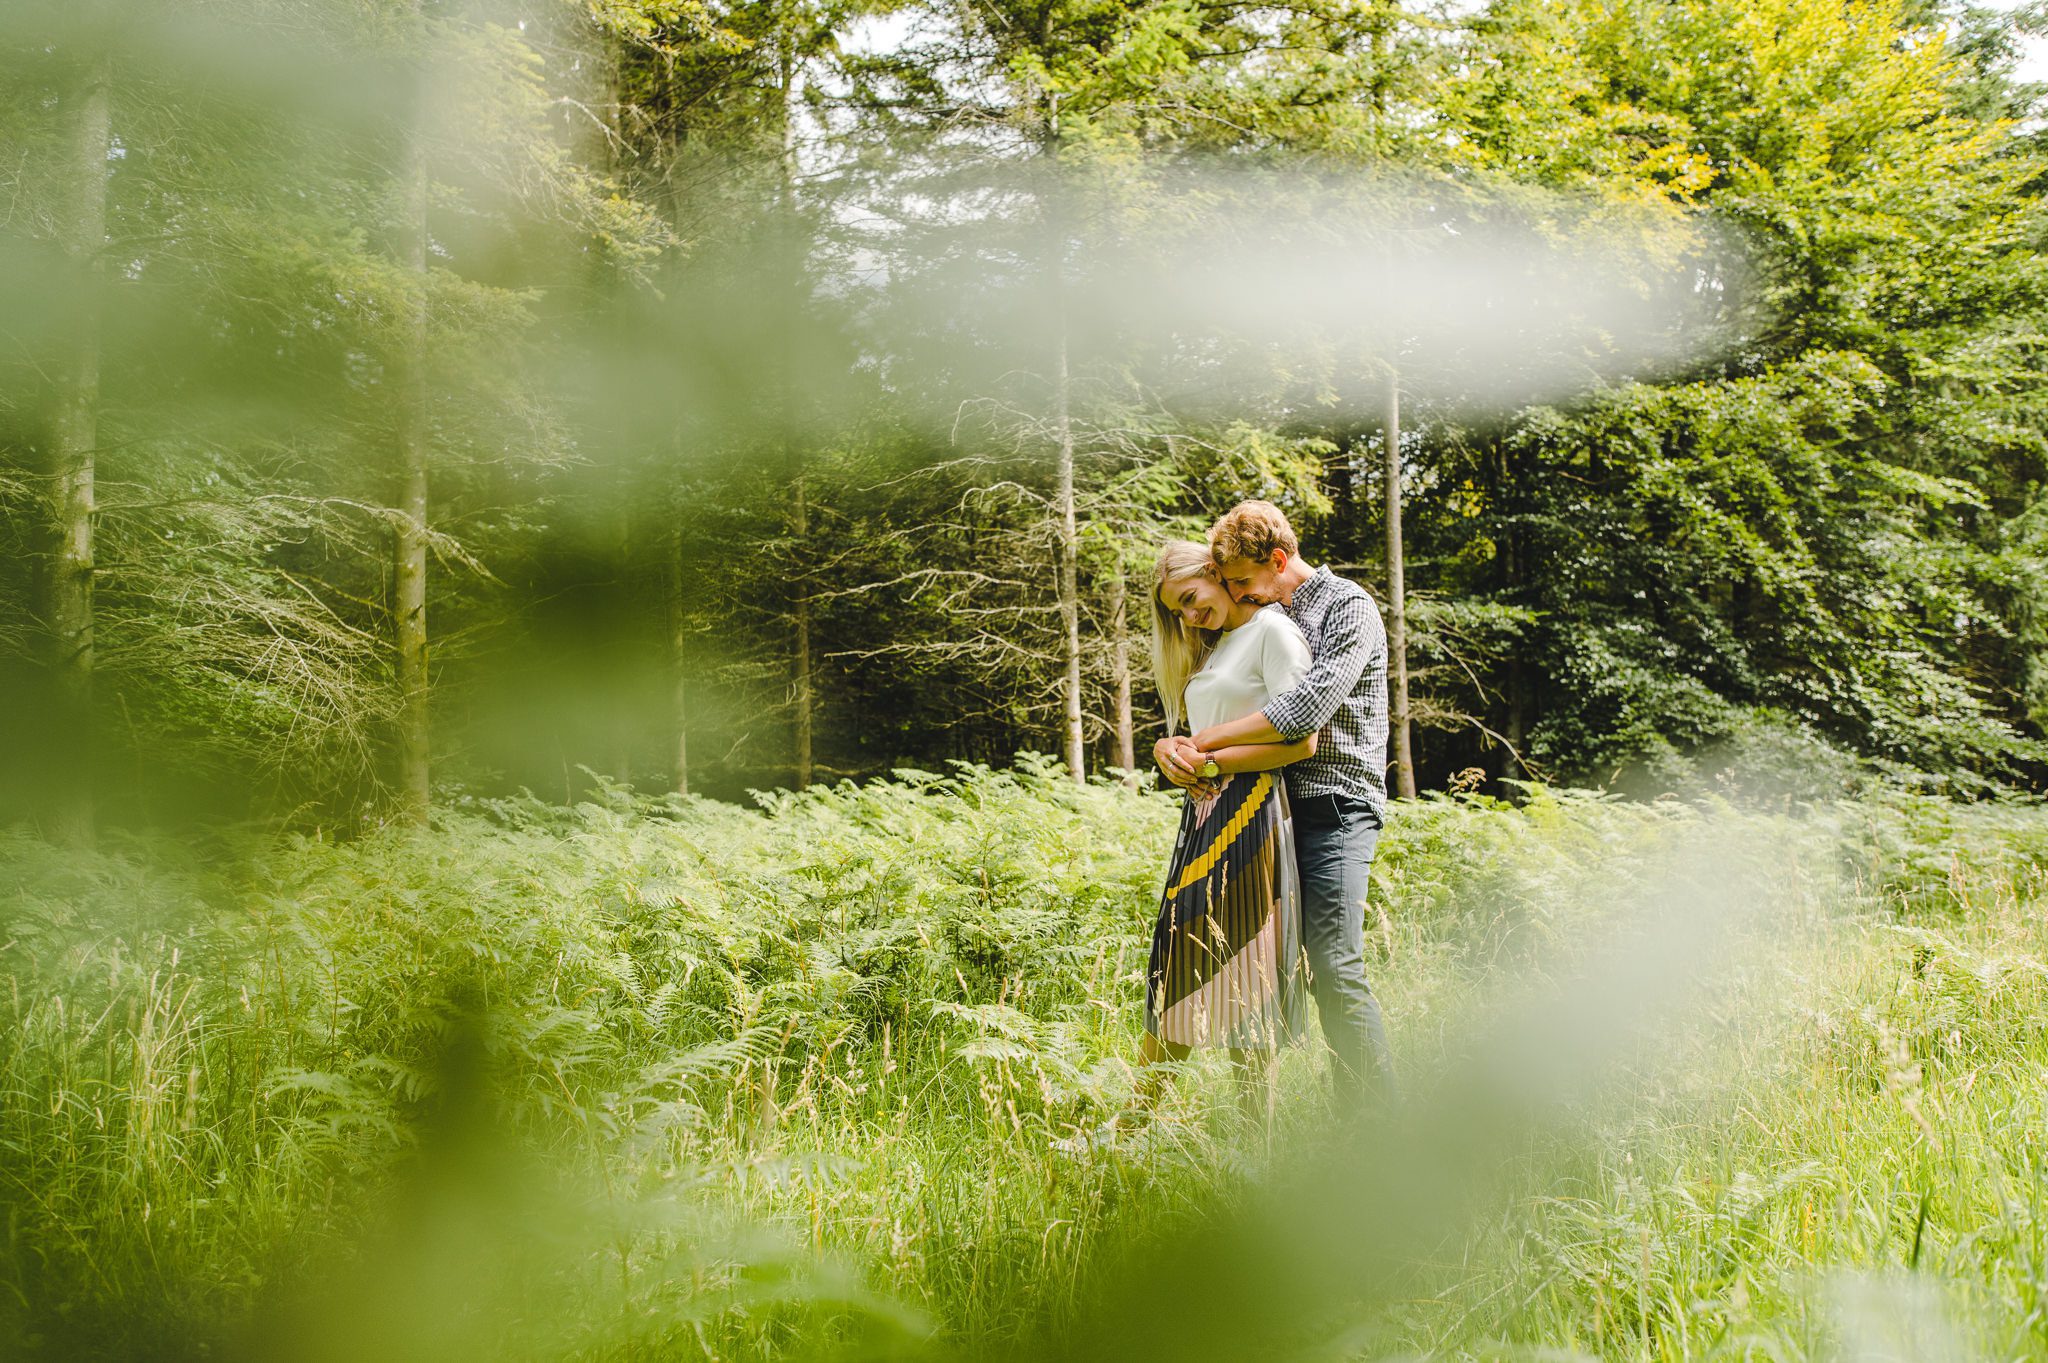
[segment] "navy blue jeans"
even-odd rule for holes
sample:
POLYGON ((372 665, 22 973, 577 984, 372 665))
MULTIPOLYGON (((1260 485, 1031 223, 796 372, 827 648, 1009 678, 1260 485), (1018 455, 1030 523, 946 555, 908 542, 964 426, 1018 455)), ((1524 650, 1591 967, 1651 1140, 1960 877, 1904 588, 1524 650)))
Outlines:
POLYGON ((1336 1087, 1340 1100, 1361 1099, 1370 1091, 1390 1100, 1395 1092, 1393 1067, 1380 1010, 1364 973, 1363 930, 1370 871, 1380 832, 1380 820, 1361 798, 1338 795, 1296 797, 1290 804, 1301 887, 1303 936, 1321 1027, 1337 1058, 1336 1087))

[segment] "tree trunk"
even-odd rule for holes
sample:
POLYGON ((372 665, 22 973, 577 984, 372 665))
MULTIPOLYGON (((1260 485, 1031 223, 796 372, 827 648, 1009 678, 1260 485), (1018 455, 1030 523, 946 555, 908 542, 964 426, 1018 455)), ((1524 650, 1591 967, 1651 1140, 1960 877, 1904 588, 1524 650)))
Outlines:
POLYGON ((1063 689, 1065 758, 1071 780, 1085 785, 1086 767, 1083 735, 1082 678, 1078 589, 1078 531, 1075 500, 1075 445, 1072 426, 1067 307, 1064 284, 1065 223, 1063 208, 1064 178, 1058 174, 1060 128, 1057 95, 1050 95, 1045 153, 1052 161, 1052 195, 1048 217, 1051 233, 1049 264, 1055 308, 1054 411, 1057 452, 1057 588, 1065 667, 1063 689))
POLYGON ((427 192, 425 159, 418 126, 412 128, 403 175, 404 204, 399 255, 408 276, 407 316, 397 362, 396 442, 399 494, 394 530, 394 635, 399 706, 398 759, 398 812, 405 821, 423 825, 428 816, 430 759, 426 601, 428 498, 426 349, 427 310, 427 192))
POLYGON ((799 471, 794 484, 794 539, 799 561, 795 576, 793 685, 795 714, 795 783, 798 789, 806 789, 813 779, 813 686, 809 603, 803 554, 808 532, 808 511, 804 478, 799 471))
MULTIPOLYGON (((638 730, 639 694, 626 680, 635 670, 626 654, 623 622, 637 612, 640 581, 634 558, 634 512, 636 505, 633 470, 623 462, 615 467, 617 501, 611 546, 612 586, 620 614, 606 616, 598 663, 605 669, 609 753, 605 764, 613 780, 630 788, 638 730)), ((587 105, 587 115, 571 119, 571 127, 579 130, 578 160, 601 171, 607 187, 617 187, 618 152, 623 140, 618 127, 620 105, 617 46, 602 39, 596 31, 578 24, 570 40, 579 51, 574 64, 589 67, 580 93, 587 105)), ((608 252, 587 252, 588 316, 605 318, 607 298, 620 284, 608 252)), ((626 448, 632 439, 623 426, 614 426, 602 437, 626 448)))
MULTIPOLYGON (((611 774, 621 786, 631 786, 636 730, 638 688, 625 680, 636 672, 621 635, 625 614, 607 617, 607 634, 602 647, 619 662, 615 674, 609 679, 611 718, 611 774)), ((634 567, 633 518, 630 503, 618 507, 613 561, 618 575, 612 589, 634 605, 638 575, 634 567)))
MULTIPOLYGON (((669 480, 666 591, 671 733, 674 744, 674 790, 682 796, 691 793, 687 726, 688 616, 686 609, 682 470, 685 464, 687 413, 683 398, 687 385, 677 384, 673 417, 673 463, 669 480)), ((677 240, 685 239, 684 218, 686 195, 679 189, 672 158, 664 174, 668 221, 677 240)))
MULTIPOLYGON (((1501 770, 1503 776, 1527 780, 1529 774, 1521 756, 1525 750, 1529 725, 1528 700, 1530 685, 1521 647, 1512 651, 1506 663, 1505 687, 1507 706, 1504 734, 1508 748, 1501 770)), ((1505 600, 1520 604, 1525 582, 1523 562, 1523 528, 1514 520, 1502 530, 1500 560, 1505 600)), ((1496 503, 1518 518, 1519 504, 1510 481, 1510 471, 1503 439, 1497 429, 1491 440, 1496 503)))
POLYGON ((72 845, 91 845, 95 832, 92 691, 94 659, 94 563, 95 465, 100 377, 100 259, 105 243, 108 169, 111 131, 109 65, 103 55, 81 72, 70 152, 70 200, 60 226, 63 252, 85 288, 64 353, 56 364, 46 452, 51 492, 52 553, 42 581, 47 675, 51 686, 57 760, 49 774, 46 832, 56 841, 72 845))
POLYGON ((1132 683, 1129 656, 1128 595, 1124 568, 1120 557, 1116 562, 1111 585, 1111 622, 1113 634, 1113 676, 1115 692, 1115 727, 1117 750, 1117 765, 1126 771, 1125 784, 1136 789, 1134 728, 1132 709, 1132 683))
POLYGON ((686 668, 687 660, 687 623, 684 607, 684 572, 682 528, 678 519, 671 526, 668 542, 666 586, 667 628, 669 651, 671 718, 675 743, 675 792, 681 795, 689 795, 686 668))
POLYGON ((785 248, 785 267, 791 293, 783 318, 786 334, 779 407, 784 418, 783 442, 791 474, 793 497, 793 637, 792 682, 795 784, 800 791, 812 783, 814 768, 813 735, 813 669, 807 547, 809 515, 798 433, 787 424, 795 392, 794 366, 791 355, 800 304, 803 266, 796 215, 796 105, 800 95, 800 68, 792 50, 789 33, 779 35, 777 54, 782 133, 779 167, 779 231, 785 248))
POLYGON ((1072 780, 1085 784, 1086 770, 1083 746, 1081 649, 1079 627, 1078 573, 1078 536, 1074 484, 1074 443, 1069 409, 1070 383, 1067 342, 1063 323, 1056 353, 1056 427, 1058 443, 1058 482, 1057 501, 1059 516, 1057 564, 1059 608, 1064 637, 1065 671, 1063 692, 1066 761, 1072 780))
POLYGON ((1405 587, 1400 476, 1399 371, 1389 363, 1386 380, 1385 459, 1386 552, 1389 605, 1387 624, 1390 721, 1396 792, 1401 798, 1415 798, 1416 786, 1411 742, 1406 647, 1405 587))
POLYGON ((1062 324, 1055 369, 1055 429, 1059 435, 1059 620, 1065 641, 1067 676, 1062 689, 1067 713, 1067 774, 1077 782, 1087 782, 1087 760, 1081 749, 1081 566, 1079 562, 1079 528, 1073 514, 1073 422, 1068 418, 1069 380, 1067 373, 1067 329, 1062 324))

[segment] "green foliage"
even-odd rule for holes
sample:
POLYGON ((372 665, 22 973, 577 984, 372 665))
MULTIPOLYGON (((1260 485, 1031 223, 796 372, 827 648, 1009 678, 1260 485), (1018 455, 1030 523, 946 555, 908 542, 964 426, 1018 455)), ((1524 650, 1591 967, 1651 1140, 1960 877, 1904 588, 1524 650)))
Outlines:
MULTIPOLYGON (((1146 1142, 1090 1160, 1056 1152, 1051 1141, 1127 1102, 1141 969, 1174 805, 1030 763, 762 797, 757 811, 698 800, 643 801, 614 786, 572 809, 531 799, 489 801, 347 844, 297 836, 191 847, 133 842, 81 859, 16 836, 0 849, 7 1021, 0 1063, 5 1338, 22 1357, 112 1357, 161 1332, 224 1343, 284 1311, 312 1310, 345 1346, 598 1358, 634 1346, 682 1357, 812 1356, 882 1338, 946 1353, 1011 1348, 1082 1304, 1094 1261, 1226 1188, 1246 1152, 1214 1070, 1188 1066, 1146 1142), (450 1232, 472 1247, 451 1261, 430 1247, 450 1232), (401 1282, 424 1273, 432 1289, 417 1307, 401 1282)), ((1479 798, 1418 801, 1390 830, 1374 872, 1372 970, 1419 1104, 1487 1011, 1538 975, 1568 978, 1689 853, 1712 847, 1718 883, 1757 876, 1762 910, 1731 944, 1711 1023, 1632 1055, 1619 1103, 1587 1098, 1580 1126, 1534 1137, 1506 1171, 1501 1219, 1471 1226, 1463 1267, 1378 1319, 1387 1346, 1481 1355, 1500 1339, 1618 1354, 1735 1356, 1745 1338, 1798 1339, 1813 1270, 1882 1264, 1902 1252, 1898 1205, 1935 1190, 1922 1260, 1974 1276, 1954 1304, 1987 1329, 2024 1329, 2033 1230, 2009 1212, 2036 1128, 2017 1118, 2042 1063, 2048 837, 2039 808, 1896 796, 1775 815, 1532 789, 1521 809, 1479 798)), ((1282 1066, 1281 1134, 1311 1116, 1317 1057, 1300 1052, 1282 1066)))
POLYGON ((1582 413, 1532 421, 1518 436, 1529 480, 1544 487, 1529 529, 1531 548, 1560 570, 1532 595, 1547 619, 1559 694, 1535 742, 1540 756, 1582 771, 1632 759, 1667 742, 1691 747, 1726 736, 1747 705, 1776 708, 1839 743, 1922 770, 1995 777, 2008 762, 2040 759, 2040 750, 1951 672, 1977 624, 1995 615, 1978 586, 1990 565, 1977 547, 1945 539, 1956 510, 1979 500, 1970 484, 1905 467, 1885 456, 1896 399, 1883 375, 1855 357, 1830 355, 1765 376, 1671 388, 1634 387, 1605 396, 1582 413), (1547 514, 1551 488, 1568 478, 1579 506, 1547 514))
MULTIPOLYGON (((1423 784, 1471 772, 1669 788, 1709 779, 1731 745, 1820 745, 1899 778, 1970 792, 2037 783, 2044 768, 2043 385, 2042 149, 2011 61, 2019 17, 1785 0, 1665 4, 1496 1, 1465 17, 1345 0, 1245 11, 1158 0, 1039 3, 603 3, 327 10, 289 0, 195 0, 136 12, 27 5, 4 24, 8 358, 0 372, 0 686, 17 716, 40 694, 38 576, 52 546, 41 460, 48 361, 78 282, 55 267, 81 34, 109 41, 114 136, 99 364, 98 715, 92 750, 23 718, 5 737, 51 770, 91 762, 115 821, 261 813, 345 828, 375 809, 391 755, 395 387, 415 307, 425 307, 436 770, 454 790, 579 789, 578 769, 730 795, 792 775, 801 615, 814 762, 831 777, 1051 746, 1065 719, 1059 432, 1074 444, 1084 730, 1096 763, 1158 723, 1142 674, 1140 579, 1156 545, 1249 494, 1281 502, 1309 548, 1384 594, 1378 398, 1357 390, 1391 360, 1411 384, 1402 463, 1423 784), (1251 243, 1282 255, 1301 236, 1353 225, 1419 269, 1456 233, 1499 231, 1599 273, 1667 331, 1646 348, 1524 324, 1496 360, 1418 339, 1343 340, 1312 317, 1269 338, 1218 300, 1120 291, 1162 259, 1187 263, 1161 290, 1229 292, 1194 267, 1251 243), (407 148, 428 164, 428 268, 416 275, 400 256, 407 148)), ((33 805, 38 777, 6 791, 9 811, 33 805)))

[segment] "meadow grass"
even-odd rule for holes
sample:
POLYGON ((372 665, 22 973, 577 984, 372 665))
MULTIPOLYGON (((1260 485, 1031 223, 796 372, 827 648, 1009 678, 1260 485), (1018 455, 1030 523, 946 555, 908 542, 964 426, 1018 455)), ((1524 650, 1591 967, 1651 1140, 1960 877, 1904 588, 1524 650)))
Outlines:
POLYGON ((1270 1122, 1246 1122, 1213 1059, 1184 1066, 1149 1125, 1109 1150, 1070 1154, 1058 1140, 1130 1105, 1143 960, 1176 806, 1029 763, 767 798, 752 810, 699 801, 472 802, 437 813, 434 828, 337 843, 307 837, 122 842, 83 858, 16 836, 0 843, 0 1341, 17 1357, 624 1358, 992 1357, 2011 1358, 2048 1355, 2048 1247, 2040 1228, 2048 1041, 2048 818, 2039 807, 1885 795, 1821 806, 1647 803, 1536 789, 1522 805, 1441 797, 1402 806, 1381 845, 1367 945, 1408 1094, 1398 1115, 1331 1147, 1318 1046, 1285 1056, 1270 1122))

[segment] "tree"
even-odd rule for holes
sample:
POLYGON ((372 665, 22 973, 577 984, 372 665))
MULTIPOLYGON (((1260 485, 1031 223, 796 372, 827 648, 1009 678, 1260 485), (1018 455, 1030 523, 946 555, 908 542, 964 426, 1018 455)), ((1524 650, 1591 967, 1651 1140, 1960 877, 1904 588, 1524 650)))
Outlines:
POLYGON ((1389 666, 1389 713, 1396 795, 1411 799, 1417 795, 1410 722, 1405 561, 1402 542, 1400 389, 1399 370, 1390 362, 1386 369, 1384 441, 1385 476, 1384 491, 1387 581, 1388 585, 1387 642, 1389 666))
POLYGON ((102 35, 89 34, 59 98, 70 123, 66 190, 58 224, 58 244, 76 288, 76 317, 53 367, 45 441, 53 548, 47 565, 41 609, 56 720, 69 756, 56 775, 49 831, 63 842, 90 843, 93 836, 93 768, 94 564, 95 460, 98 443, 101 353, 99 327, 106 228, 108 164, 111 145, 111 66, 102 35))
MULTIPOLYGON (((398 132, 402 148, 396 174, 399 209, 394 257, 406 277, 398 309, 404 317, 389 358, 397 498, 392 522, 393 634, 398 694, 397 779, 398 809, 406 820, 424 825, 429 808, 430 744, 427 607, 428 454, 427 335, 428 168, 422 144, 425 76, 415 74, 409 127, 398 132)), ((414 46, 424 47, 423 0, 411 0, 407 16, 414 46)))
POLYGON ((225 18, 184 4, 149 10, 31 5, 12 9, 0 26, 8 73, 7 161, 15 169, 12 209, 0 227, 6 258, 8 356, 0 398, 18 468, 51 459, 33 483, 0 479, 0 529, 34 573, 0 575, 0 617, 40 622, 43 681, 16 714, 22 733, 1 741, 17 751, 48 751, 34 776, 36 801, 58 791, 62 809, 51 830, 87 837, 96 811, 90 780, 100 768, 123 773, 103 791, 122 818, 205 767, 232 767, 245 790, 300 764, 314 782, 337 779, 365 719, 356 635, 264 558, 266 550, 328 517, 281 485, 249 495, 269 419, 310 396, 289 378, 272 388, 268 410, 245 399, 253 375, 282 378, 273 352, 260 347, 232 369, 219 361, 242 344, 254 315, 290 304, 254 281, 276 256, 250 250, 251 179, 286 138, 246 117, 244 89, 191 67, 263 46, 260 24, 216 46, 164 43, 165 34, 225 18), (293 711, 311 693, 321 696, 312 721, 293 711), (225 453, 236 436, 249 436, 247 458, 225 453), (69 259, 62 271, 50 271, 46 250, 69 259), (105 268, 107 248, 119 251, 120 270, 105 268))
POLYGON ((1869 755, 1947 770, 1998 770, 2031 749, 1968 678, 1967 654, 1996 610, 1981 592, 1969 512, 2006 479, 1985 474, 1988 448, 2019 454, 1990 413, 2039 380, 2007 365, 1979 366, 2018 317, 2039 316, 2042 276, 2030 233, 2040 209, 2027 190, 2041 166, 2006 126, 1965 115, 1953 103, 1969 85, 1940 42, 1875 9, 1763 4, 1585 13, 1580 37, 1547 48, 1579 51, 1583 70, 1630 96, 1637 126, 1702 185, 1694 197, 1716 227, 1697 263, 1719 346, 1687 385, 1624 388, 1571 415, 1536 413, 1515 446, 1542 456, 1525 525, 1539 531, 1555 566, 1544 585, 1558 701, 1536 735, 1538 748, 1609 764, 1685 750, 1734 731, 1746 706, 1768 706, 1869 755), (1795 431, 1766 416, 1761 401, 1801 419, 1795 431), (1592 696, 1629 699, 1618 709, 1584 709, 1592 696), (1612 576, 1591 566, 1602 558, 1631 565, 1612 576), (1572 486, 1544 468, 1592 479, 1572 486), (1719 585, 1698 575, 1718 563, 1719 585))

